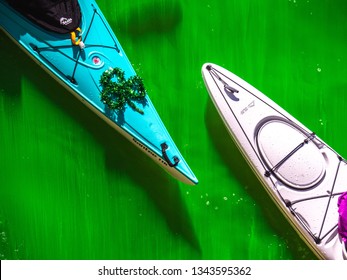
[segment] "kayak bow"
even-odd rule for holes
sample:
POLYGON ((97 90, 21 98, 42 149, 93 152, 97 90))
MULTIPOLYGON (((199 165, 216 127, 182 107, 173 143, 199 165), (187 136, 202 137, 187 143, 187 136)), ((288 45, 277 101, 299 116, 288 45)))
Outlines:
POLYGON ((102 75, 113 69, 119 69, 124 72, 124 80, 128 81, 137 75, 134 70, 119 42, 95 1, 91 0, 79 1, 82 15, 82 20, 80 28, 71 34, 60 34, 48 31, 30 21, 7 4, 5 0, 0 0, 0 28, 16 43, 37 63, 76 97, 141 150, 178 180, 188 184, 197 184, 198 180, 189 167, 170 136, 147 94, 140 99, 135 98, 127 100, 120 109, 112 109, 109 103, 101 100, 102 87, 100 80, 102 75))

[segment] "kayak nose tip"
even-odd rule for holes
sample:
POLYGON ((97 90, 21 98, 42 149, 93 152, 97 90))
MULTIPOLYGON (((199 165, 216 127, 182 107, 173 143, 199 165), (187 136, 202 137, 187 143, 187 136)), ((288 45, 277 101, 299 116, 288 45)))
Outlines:
POLYGON ((186 183, 189 185, 194 186, 198 185, 199 182, 197 178, 193 175, 194 176, 189 178, 189 182, 186 183))
POLYGON ((212 70, 212 66, 209 64, 207 64, 206 67, 207 70, 210 71, 212 70))

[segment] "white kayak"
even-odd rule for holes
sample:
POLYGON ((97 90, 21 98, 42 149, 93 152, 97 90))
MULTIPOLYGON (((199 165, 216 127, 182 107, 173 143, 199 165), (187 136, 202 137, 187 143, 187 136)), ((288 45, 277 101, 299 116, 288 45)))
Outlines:
POLYGON ((310 249, 321 259, 347 259, 346 247, 338 231, 338 210, 337 201, 339 196, 347 190, 347 162, 331 148, 312 132, 266 96, 243 80, 227 70, 215 64, 207 63, 202 66, 202 72, 205 84, 211 97, 231 136, 246 160, 263 185, 270 196, 310 249))

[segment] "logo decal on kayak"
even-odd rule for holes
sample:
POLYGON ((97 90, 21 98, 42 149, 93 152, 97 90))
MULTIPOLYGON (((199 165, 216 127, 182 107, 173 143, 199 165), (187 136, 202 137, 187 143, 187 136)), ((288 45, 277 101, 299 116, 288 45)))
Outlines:
POLYGON ((92 60, 93 64, 97 66, 101 65, 102 61, 100 58, 100 57, 97 56, 93 56, 92 60))
POLYGON ((66 26, 72 23, 73 19, 72 21, 72 18, 66 19, 68 18, 63 17, 61 18, 60 19, 60 25, 62 25, 66 26))
POLYGON ((255 106, 255 101, 252 101, 248 106, 241 111, 241 114, 245 114, 249 109, 255 106))

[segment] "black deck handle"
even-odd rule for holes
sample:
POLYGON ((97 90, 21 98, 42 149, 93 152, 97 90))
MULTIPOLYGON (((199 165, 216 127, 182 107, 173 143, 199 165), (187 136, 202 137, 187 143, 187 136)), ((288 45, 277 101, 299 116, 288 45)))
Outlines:
POLYGON ((174 163, 172 163, 167 154, 166 151, 168 149, 168 145, 165 143, 163 143, 162 145, 161 143, 162 153, 165 160, 168 164, 170 167, 174 167, 178 165, 179 161, 180 161, 178 157, 174 156, 173 159, 174 159, 174 163))

